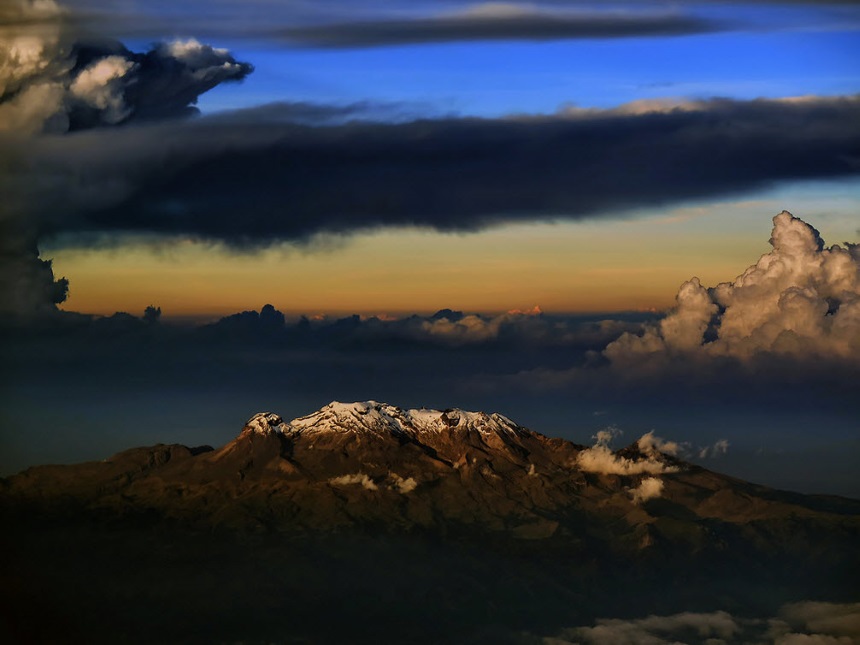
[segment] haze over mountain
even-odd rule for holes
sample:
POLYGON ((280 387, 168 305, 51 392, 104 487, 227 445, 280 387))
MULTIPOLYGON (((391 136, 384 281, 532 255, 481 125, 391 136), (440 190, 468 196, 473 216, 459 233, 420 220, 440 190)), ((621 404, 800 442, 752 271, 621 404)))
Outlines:
MULTIPOLYGON (((261 580, 273 587, 262 606, 274 606, 286 599, 304 615, 290 623, 286 643, 307 636, 315 643, 342 637, 390 642, 442 638, 431 617, 453 621, 466 640, 482 638, 488 624, 509 635, 528 628, 547 634, 608 609, 607 603, 635 598, 638 611, 678 611, 698 608, 771 612, 787 601, 851 599, 858 572, 857 541, 860 537, 860 501, 777 491, 715 473, 676 458, 679 446, 649 433, 617 452, 609 449, 610 433, 601 433, 591 448, 532 432, 501 415, 459 410, 404 409, 371 401, 347 404, 334 402, 314 413, 288 422, 268 411, 254 415, 234 440, 219 448, 164 445, 127 450, 105 461, 63 466, 39 466, 2 480, 2 510, 9 527, 7 563, 19 575, 61 565, 41 549, 61 540, 63 557, 73 553, 98 563, 93 568, 120 566, 139 584, 147 586, 141 563, 126 559, 157 539, 159 552, 219 564, 215 580, 241 574, 236 568, 273 567, 261 580), (320 627, 323 613, 347 589, 356 594, 370 593, 375 588, 373 610, 362 602, 343 609, 351 628, 320 627), (434 596, 446 576, 460 577, 467 601, 480 603, 480 610, 434 596), (351 621, 369 610, 373 616, 397 615, 384 633, 369 625, 356 629, 351 621), (242 558, 223 564, 223 550, 246 544, 242 558), (408 617, 419 597, 425 615, 408 617)), ((250 598, 235 598, 231 589, 197 590, 195 629, 177 631, 168 616, 138 632, 138 613, 122 611, 122 627, 107 620, 98 640, 120 632, 131 641, 152 642, 161 628, 183 641, 218 633, 221 638, 271 638, 279 635, 276 616, 262 617, 252 630, 241 631, 207 607, 235 603, 244 611, 250 598)), ((85 640, 95 635, 85 618, 107 589, 95 586, 85 600, 70 601, 59 574, 43 591, 68 606, 80 604, 74 634, 85 640)), ((176 592, 164 590, 177 575, 199 575, 187 563, 174 571, 150 555, 143 560, 165 577, 147 613, 176 592)), ((12 625, 21 635, 34 626, 12 625)))

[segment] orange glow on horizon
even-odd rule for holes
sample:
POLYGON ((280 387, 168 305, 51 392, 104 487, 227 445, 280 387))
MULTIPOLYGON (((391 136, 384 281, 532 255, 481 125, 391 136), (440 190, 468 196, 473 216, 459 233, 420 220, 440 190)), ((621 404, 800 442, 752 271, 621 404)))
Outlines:
POLYGON ((271 304, 289 316, 342 315, 384 316, 425 315, 447 308, 472 313, 600 313, 670 309, 680 284, 696 275, 706 286, 733 279, 768 250, 767 239, 771 227, 767 214, 752 218, 740 208, 736 225, 729 225, 723 212, 718 218, 672 211, 666 217, 554 224, 525 224, 460 235, 417 230, 383 230, 342 238, 325 238, 310 247, 278 246, 245 255, 215 246, 185 241, 167 242, 157 247, 131 243, 108 250, 47 250, 45 257, 53 256, 55 274, 70 279, 70 297, 63 309, 101 315, 122 311, 140 316, 147 305, 161 306, 164 318, 212 319, 271 304))

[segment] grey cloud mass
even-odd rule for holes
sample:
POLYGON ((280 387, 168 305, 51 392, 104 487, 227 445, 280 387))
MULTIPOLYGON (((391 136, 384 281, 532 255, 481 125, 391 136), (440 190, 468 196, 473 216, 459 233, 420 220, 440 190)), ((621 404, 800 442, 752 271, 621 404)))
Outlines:
POLYGON ((399 19, 384 18, 375 20, 342 22, 282 29, 272 35, 297 43, 319 47, 366 47, 437 42, 503 40, 544 40, 686 35, 714 31, 722 27, 716 23, 705 19, 681 15, 606 12, 602 13, 569 13, 538 11, 511 4, 489 3, 456 14, 399 19))
MULTIPOLYGON (((407 44, 498 40, 541 41, 563 39, 680 36, 751 27, 770 29, 792 28, 791 22, 770 16, 767 23, 746 24, 744 19, 714 20, 710 10, 721 0, 692 0, 685 2, 635 0, 615 3, 601 3, 590 0, 539 0, 535 2, 472 2, 465 0, 442 0, 424 3, 377 2, 373 0, 332 0, 277 2, 266 0, 222 0, 215 4, 202 0, 184 0, 180 3, 161 0, 64 0, 69 20, 85 23, 115 35, 140 37, 161 37, 165 32, 209 38, 239 37, 318 47, 365 47, 407 44)), ((745 4, 833 5, 855 18, 854 0, 832 0, 814 3, 810 0, 759 0, 745 4)), ((824 13, 810 19, 826 26, 830 21, 824 13)))
MULTIPOLYGON (((749 191, 779 181, 857 176, 860 153, 860 97, 740 101, 717 99, 676 104, 641 102, 610 110, 567 109, 554 115, 489 119, 455 117, 387 122, 352 119, 375 118, 371 106, 338 107, 282 104, 189 121, 157 120, 119 128, 84 128, 132 119, 132 115, 166 116, 187 112, 191 95, 218 80, 208 69, 248 71, 223 52, 191 40, 160 46, 139 60, 120 49, 108 56, 102 48, 79 52, 70 92, 86 96, 91 105, 67 112, 68 127, 80 130, 61 136, 22 136, 19 131, 0 133, 0 186, 5 200, 0 211, 6 267, 36 266, 32 249, 47 236, 89 233, 177 235, 219 241, 238 248, 281 241, 306 241, 321 233, 343 234, 385 226, 415 226, 447 231, 474 231, 505 222, 623 216, 626 210, 749 191), (123 87, 121 69, 140 66, 139 81, 149 88, 143 95, 123 87)), ((5 289, 20 290, 16 282, 33 276, 29 269, 7 277, 5 289)), ((37 285, 36 292, 57 290, 53 282, 37 285)))

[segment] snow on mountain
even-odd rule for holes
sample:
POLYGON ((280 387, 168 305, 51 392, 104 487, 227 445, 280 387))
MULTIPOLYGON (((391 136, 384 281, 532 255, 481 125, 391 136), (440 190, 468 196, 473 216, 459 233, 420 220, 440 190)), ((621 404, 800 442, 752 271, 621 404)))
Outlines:
POLYGON ((322 433, 377 433, 415 438, 428 433, 437 434, 452 430, 473 431, 484 435, 521 436, 526 431, 508 418, 496 413, 472 412, 458 409, 438 410, 422 408, 405 410, 395 406, 370 400, 362 402, 345 403, 334 401, 314 413, 284 423, 280 416, 269 412, 257 413, 246 423, 244 431, 266 435, 274 433, 289 435, 312 435, 322 433))
POLYGON ((242 431, 256 434, 267 435, 274 433, 282 434, 285 430, 285 426, 282 419, 279 415, 269 412, 261 412, 252 416, 246 423, 242 431))

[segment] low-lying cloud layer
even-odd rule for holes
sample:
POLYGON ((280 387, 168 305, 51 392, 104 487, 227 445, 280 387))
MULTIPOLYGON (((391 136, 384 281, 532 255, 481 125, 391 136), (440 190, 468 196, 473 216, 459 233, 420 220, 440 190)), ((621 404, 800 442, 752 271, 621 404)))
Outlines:
POLYGON ((602 645, 609 643, 620 645, 667 645, 677 643, 719 645, 730 643, 745 645, 768 643, 774 645, 849 645, 860 639, 860 603, 799 602, 783 605, 777 617, 753 618, 734 616, 726 611, 702 612, 686 612, 665 616, 654 615, 639 619, 599 619, 594 626, 583 626, 566 629, 559 636, 543 638, 544 645, 567 645, 572 643, 602 645))
MULTIPOLYGON (((340 476, 329 479, 329 484, 337 486, 346 486, 359 485, 366 490, 375 492, 379 490, 379 485, 370 477, 367 474, 359 472, 340 476)), ((410 477, 404 478, 396 473, 391 472, 386 479, 386 484, 389 489, 404 495, 414 491, 418 484, 414 478, 410 477)))
POLYGON ((353 485, 359 485, 367 490, 374 491, 378 490, 377 484, 367 475, 363 473, 356 473, 354 474, 344 475, 330 479, 329 482, 334 485, 346 486, 353 485))

